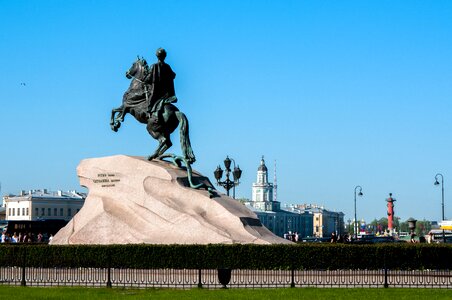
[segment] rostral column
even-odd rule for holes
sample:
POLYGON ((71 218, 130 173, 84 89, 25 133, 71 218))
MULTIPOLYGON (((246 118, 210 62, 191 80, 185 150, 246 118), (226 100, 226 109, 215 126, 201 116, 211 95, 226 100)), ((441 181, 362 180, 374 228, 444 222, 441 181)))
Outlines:
POLYGON ((389 198, 386 199, 387 203, 387 207, 388 223, 388 229, 391 234, 393 233, 394 229, 394 203, 392 203, 396 201, 396 199, 392 198, 392 193, 389 193, 389 198))

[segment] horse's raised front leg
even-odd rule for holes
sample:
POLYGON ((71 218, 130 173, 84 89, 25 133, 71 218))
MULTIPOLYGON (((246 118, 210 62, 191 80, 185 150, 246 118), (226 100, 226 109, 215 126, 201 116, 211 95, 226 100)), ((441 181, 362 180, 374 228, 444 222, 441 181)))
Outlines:
POLYGON ((123 121, 124 121, 125 109, 123 106, 123 105, 118 108, 112 110, 110 124, 112 130, 116 132, 118 131, 118 129, 123 121), (116 113, 118 113, 117 117, 116 114, 116 113))

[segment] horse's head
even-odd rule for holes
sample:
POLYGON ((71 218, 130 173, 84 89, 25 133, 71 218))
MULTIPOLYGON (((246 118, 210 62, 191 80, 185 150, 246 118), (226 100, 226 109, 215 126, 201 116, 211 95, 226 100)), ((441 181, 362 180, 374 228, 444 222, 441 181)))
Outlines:
POLYGON ((132 64, 131 68, 126 72, 126 76, 129 80, 133 77, 139 79, 139 80, 143 80, 146 75, 147 75, 149 68, 147 63, 145 59, 143 58, 137 57, 136 61, 132 64))

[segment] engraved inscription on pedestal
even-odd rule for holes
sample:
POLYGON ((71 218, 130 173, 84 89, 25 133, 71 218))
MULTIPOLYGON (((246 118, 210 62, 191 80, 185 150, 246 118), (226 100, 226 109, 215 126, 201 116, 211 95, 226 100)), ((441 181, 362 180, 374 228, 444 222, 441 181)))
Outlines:
POLYGON ((101 185, 101 187, 115 187, 116 183, 120 182, 120 178, 117 177, 117 174, 111 173, 98 173, 96 179, 93 179, 93 183, 98 184, 96 185, 101 185))

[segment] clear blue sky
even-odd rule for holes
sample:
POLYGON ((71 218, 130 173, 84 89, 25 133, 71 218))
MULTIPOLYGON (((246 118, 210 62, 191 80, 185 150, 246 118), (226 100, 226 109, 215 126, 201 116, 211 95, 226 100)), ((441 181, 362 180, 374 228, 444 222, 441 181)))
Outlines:
MULTIPOLYGON (((438 220, 441 216, 441 189, 433 185, 435 173, 441 172, 445 177, 446 217, 452 218, 452 140, 452 1, 84 1, 20 1, 0 0, 0 96, 1 106, 0 129, 0 178, 3 194, 17 193, 22 189, 80 189, 75 170, 81 159, 119 154, 148 155, 158 145, 130 115, 117 134, 109 129, 110 110, 120 105, 123 94, 130 82, 124 74, 138 54, 155 63, 155 50, 162 46, 168 50, 167 61, 177 74, 175 84, 179 108, 189 117, 192 142, 197 159, 194 168, 212 178, 213 169, 229 154, 243 169, 243 179, 236 196, 249 198, 261 155, 265 156, 273 181, 273 162, 277 160, 278 198, 282 203, 314 203, 346 213, 345 219, 353 217, 354 187, 363 186, 364 197, 358 199, 358 217, 369 221, 386 216, 386 199, 390 191, 395 195, 395 214, 405 220, 410 217, 438 220)), ((179 138, 175 133, 172 152, 180 153, 179 138)))

